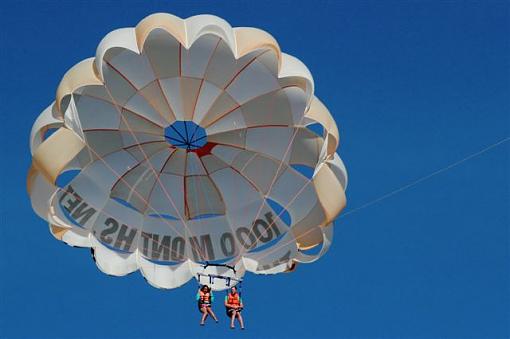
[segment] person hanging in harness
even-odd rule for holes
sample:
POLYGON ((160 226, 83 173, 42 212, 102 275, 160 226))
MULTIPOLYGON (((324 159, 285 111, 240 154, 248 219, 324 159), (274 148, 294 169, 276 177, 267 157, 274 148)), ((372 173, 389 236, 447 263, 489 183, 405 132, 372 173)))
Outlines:
POLYGON ((237 287, 233 286, 228 294, 225 298, 225 304, 227 316, 229 316, 231 321, 230 324, 230 328, 233 329, 235 328, 234 324, 235 318, 237 318, 242 330, 244 330, 244 324, 241 312, 244 306, 241 298, 237 291, 237 287))
POLYGON ((200 323, 201 326, 204 326, 206 320, 209 314, 218 324, 218 320, 212 309, 212 303, 214 300, 214 295, 210 289, 207 285, 203 285, 203 286, 199 288, 198 293, 197 291, 196 299, 198 303, 198 307, 202 315, 200 323))

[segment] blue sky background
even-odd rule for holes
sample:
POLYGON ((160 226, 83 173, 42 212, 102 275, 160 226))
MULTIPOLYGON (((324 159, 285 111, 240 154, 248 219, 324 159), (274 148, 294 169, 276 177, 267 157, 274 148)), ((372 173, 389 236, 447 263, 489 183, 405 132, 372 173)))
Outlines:
POLYGON ((79 61, 94 54, 99 39, 115 28, 133 26, 149 13, 164 11, 183 17, 205 13, 220 15, 234 26, 255 26, 271 32, 284 51, 300 58, 314 74, 317 96, 325 102, 339 124, 341 135, 340 153, 349 171, 348 206, 350 210, 510 136, 510 1, 365 1, 359 2, 321 1, 159 2, 19 1, 0 4, 2 137, 0 255, 0 337, 213 337, 226 336, 259 337, 434 338, 501 338, 510 336, 510 232, 510 142, 504 144, 394 196, 337 220, 335 238, 331 251, 316 264, 299 266, 296 273, 265 277, 247 274, 244 292, 247 332, 229 331, 222 306, 215 307, 222 323, 198 327, 199 316, 193 299, 196 286, 193 282, 178 290, 164 291, 149 287, 138 272, 120 279, 100 274, 86 249, 74 249, 53 239, 45 223, 32 212, 25 188, 26 174, 30 164, 29 131, 38 114, 53 100, 58 82, 67 69, 79 61))

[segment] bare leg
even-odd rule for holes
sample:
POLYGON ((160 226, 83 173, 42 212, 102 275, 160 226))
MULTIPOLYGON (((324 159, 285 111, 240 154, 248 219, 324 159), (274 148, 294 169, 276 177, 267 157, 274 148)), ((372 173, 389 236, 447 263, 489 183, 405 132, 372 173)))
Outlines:
POLYGON ((207 310, 208 312, 217 323, 218 321, 218 320, 211 307, 208 307, 207 310))
POLYGON ((235 327, 234 324, 234 320, 236 316, 237 312, 238 311, 234 310, 233 309, 231 317, 231 321, 230 328, 234 328, 235 327))
POLYGON ((200 325, 204 325, 206 319, 208 315, 206 306, 201 308, 202 316, 201 320, 200 325))
POLYGON ((244 329, 244 325, 243 316, 242 318, 241 312, 237 312, 237 317, 241 327, 241 329, 244 329))

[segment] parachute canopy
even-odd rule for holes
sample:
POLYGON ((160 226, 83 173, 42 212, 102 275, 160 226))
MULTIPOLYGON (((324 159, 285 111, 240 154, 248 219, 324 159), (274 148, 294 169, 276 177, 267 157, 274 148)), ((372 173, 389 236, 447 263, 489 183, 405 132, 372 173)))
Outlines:
MULTIPOLYGON (((265 274, 289 271, 298 263, 313 262, 329 248, 333 232, 332 222, 345 206, 346 170, 336 151, 339 140, 338 129, 329 111, 314 95, 314 84, 310 72, 298 59, 282 52, 272 35, 255 28, 233 28, 221 18, 209 15, 194 16, 185 20, 169 14, 155 14, 144 18, 135 28, 122 28, 109 33, 98 45, 95 57, 81 61, 66 73, 58 87, 55 101, 41 113, 33 126, 30 143, 33 162, 28 177, 28 189, 34 211, 49 223, 50 233, 71 246, 90 247, 99 270, 111 275, 122 276, 139 269, 151 285, 161 288, 175 288, 200 275, 227 275, 237 282, 246 271, 265 274), (204 262, 229 264, 235 271, 219 266, 202 266, 204 262)), ((227 288, 220 283, 214 289, 227 288)))

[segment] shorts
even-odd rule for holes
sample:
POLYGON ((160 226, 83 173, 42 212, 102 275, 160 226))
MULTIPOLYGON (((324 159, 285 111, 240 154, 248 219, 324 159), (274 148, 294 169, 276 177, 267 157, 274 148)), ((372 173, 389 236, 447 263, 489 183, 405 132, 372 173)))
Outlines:
MULTIPOLYGON (((236 309, 232 308, 226 308, 226 314, 229 318, 230 317, 232 316, 232 312, 236 309)), ((238 309, 237 311, 238 313, 242 311, 242 309, 238 309)))
POLYGON ((201 303, 199 302, 197 303, 198 309, 200 312, 202 308, 207 307, 205 308, 211 307, 211 303, 201 303))

